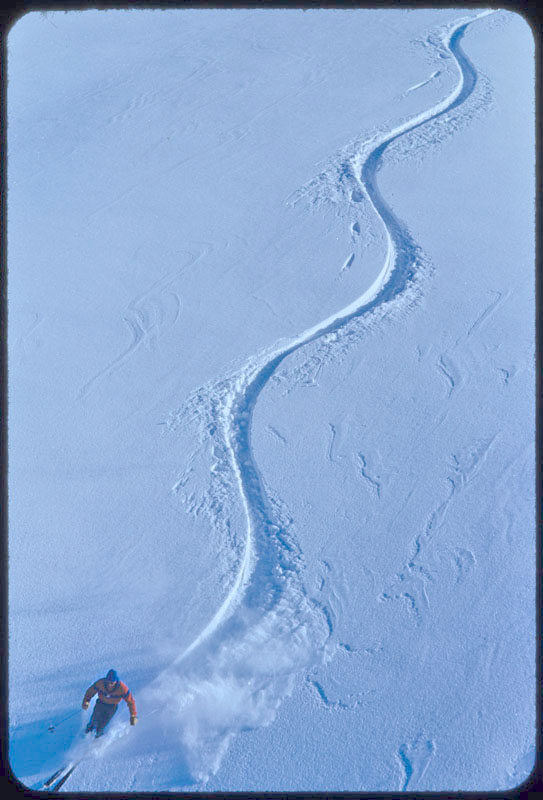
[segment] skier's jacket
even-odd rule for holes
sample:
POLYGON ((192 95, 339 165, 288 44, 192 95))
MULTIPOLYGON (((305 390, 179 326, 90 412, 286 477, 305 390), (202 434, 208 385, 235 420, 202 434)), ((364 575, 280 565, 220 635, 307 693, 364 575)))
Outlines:
POLYGON ((125 700, 129 708, 131 716, 135 717, 137 713, 134 698, 125 683, 118 681, 110 692, 107 691, 105 684, 105 679, 102 678, 93 683, 87 690, 84 697, 84 702, 89 702, 92 697, 97 693, 100 700, 105 703, 118 705, 121 700, 125 700))

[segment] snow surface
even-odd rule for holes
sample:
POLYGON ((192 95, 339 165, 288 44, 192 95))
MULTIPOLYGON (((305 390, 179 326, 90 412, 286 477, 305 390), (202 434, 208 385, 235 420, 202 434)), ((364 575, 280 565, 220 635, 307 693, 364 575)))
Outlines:
POLYGON ((64 789, 80 791, 237 790, 315 791, 504 790, 523 781, 533 768, 535 735, 534 478, 534 42, 527 22, 513 12, 450 8, 407 10, 133 10, 27 13, 9 34, 9 679, 11 765, 19 781, 34 787, 79 751, 85 755, 64 789), (140 725, 131 729, 124 705, 95 748, 77 738, 90 712, 78 712, 85 689, 113 666, 136 695, 140 725))

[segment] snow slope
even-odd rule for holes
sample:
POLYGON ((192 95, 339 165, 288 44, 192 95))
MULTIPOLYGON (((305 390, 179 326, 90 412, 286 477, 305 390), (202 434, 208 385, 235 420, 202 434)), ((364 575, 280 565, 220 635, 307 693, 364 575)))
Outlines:
POLYGON ((65 788, 86 791, 173 790, 502 790, 523 781, 534 764, 534 562, 533 41, 523 18, 503 10, 257 10, 95 11, 25 15, 9 37, 10 578, 10 719, 12 766, 20 781, 35 786, 84 745, 72 743, 87 716, 80 712, 48 735, 46 725, 75 711, 88 684, 114 666, 136 695, 141 724, 129 730, 121 708, 107 737, 79 765, 65 788))

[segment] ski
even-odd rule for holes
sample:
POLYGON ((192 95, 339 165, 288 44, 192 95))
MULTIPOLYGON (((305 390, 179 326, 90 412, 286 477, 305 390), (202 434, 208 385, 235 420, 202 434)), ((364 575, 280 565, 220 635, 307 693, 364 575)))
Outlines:
POLYGON ((71 775, 79 763, 79 761, 72 765, 56 783, 52 786, 52 791, 56 792, 61 788, 71 775))
POLYGON ((66 769, 68 765, 64 765, 52 774, 43 784, 45 788, 49 787, 62 772, 66 769))

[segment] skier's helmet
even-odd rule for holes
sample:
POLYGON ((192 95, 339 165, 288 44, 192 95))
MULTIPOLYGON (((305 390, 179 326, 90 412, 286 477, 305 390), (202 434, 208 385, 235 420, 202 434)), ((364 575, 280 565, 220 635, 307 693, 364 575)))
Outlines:
POLYGON ((116 683, 120 680, 116 671, 112 669, 110 669, 107 674, 106 677, 106 681, 114 683, 116 683))

